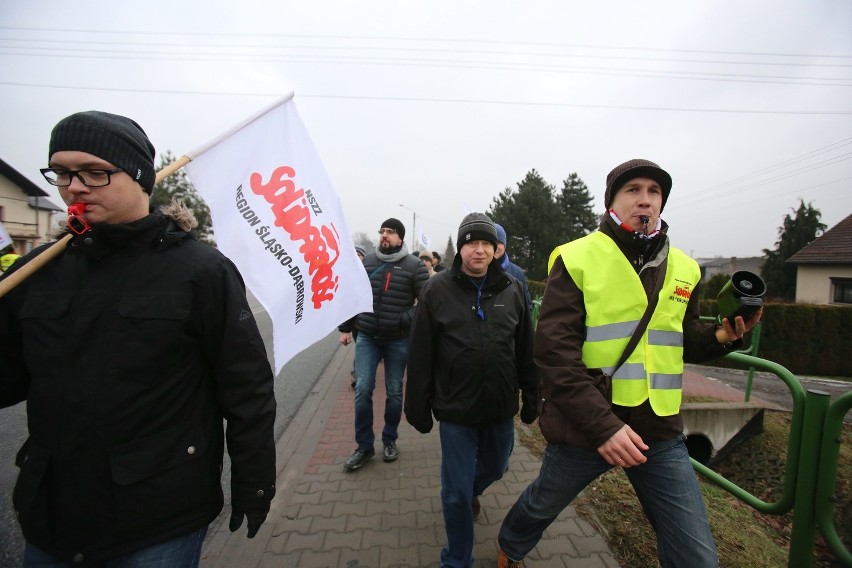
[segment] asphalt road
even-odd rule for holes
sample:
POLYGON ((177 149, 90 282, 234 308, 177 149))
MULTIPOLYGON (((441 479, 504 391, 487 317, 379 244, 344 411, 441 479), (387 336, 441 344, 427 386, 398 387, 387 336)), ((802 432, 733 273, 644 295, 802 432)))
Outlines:
MULTIPOLYGON (((23 540, 12 509, 12 492, 18 471, 14 463, 15 455, 27 436, 25 403, 0 410, 0 479, 0 567, 20 566, 22 562, 23 540)), ((275 427, 276 441, 286 430, 287 426, 316 383, 338 346, 338 333, 335 331, 289 361, 275 379, 275 393, 278 406, 275 427)), ((271 329, 270 319, 252 296, 248 297, 270 356, 272 352, 271 329)), ((223 475, 223 485, 226 495, 226 503, 230 501, 230 462, 226 459, 223 475)), ((230 508, 226 505, 225 510, 214 523, 223 523, 230 508)))
MULTIPOLYGON (((785 409, 792 410, 793 400, 790 389, 784 381, 772 373, 755 371, 752 387, 752 396, 775 404, 785 409)), ((748 374, 747 370, 732 369, 699 365, 686 365, 687 369, 709 378, 718 380, 745 393, 748 374)), ((840 396, 852 390, 852 380, 842 380, 818 377, 800 376, 795 377, 806 390, 812 390, 824 392, 830 395, 833 402, 840 396)), ((852 411, 846 415, 846 423, 852 421, 852 411)))

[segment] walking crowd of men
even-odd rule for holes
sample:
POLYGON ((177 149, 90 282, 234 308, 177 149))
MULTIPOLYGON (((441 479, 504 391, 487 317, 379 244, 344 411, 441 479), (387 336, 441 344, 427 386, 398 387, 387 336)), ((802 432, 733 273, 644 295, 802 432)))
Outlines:
MULTIPOLYGON (((447 540, 440 557, 441 566, 467 568, 473 564, 473 533, 482 494, 506 473, 515 441, 514 416, 531 425, 536 419, 548 444, 538 477, 518 498, 500 527, 498 567, 519 567, 550 524, 586 485, 612 467, 623 468, 657 536, 661 566, 719 566, 701 494, 685 448, 680 410, 684 362, 699 362, 735 350, 762 315, 714 324, 698 321, 698 264, 669 242, 667 223, 660 218, 673 186, 671 176, 653 161, 634 159, 616 166, 606 178, 604 214, 597 231, 553 250, 537 323, 532 320, 533 303, 523 271, 508 258, 506 230, 483 213, 469 213, 459 223, 455 256, 445 268, 438 253, 408 254, 405 225, 393 217, 381 222, 376 250, 358 249, 372 291, 373 309, 339 324, 340 344, 355 344, 354 452, 343 463, 344 472, 361 471, 376 454, 373 403, 378 365, 383 363, 386 396, 381 432, 383 462, 400 460, 399 425, 403 417, 419 432, 428 434, 437 419, 441 450, 441 501, 447 540)), ((237 531, 245 521, 251 539, 267 517, 276 489, 273 374, 238 271, 228 257, 195 240, 192 215, 181 207, 153 211, 148 204, 154 185, 154 148, 142 128, 129 118, 93 110, 63 118, 51 133, 45 179, 57 187, 73 219, 69 250, 0 299, 0 408, 27 401, 29 438, 19 452, 14 505, 26 542, 24 566, 197 567, 206 531, 224 506, 221 476, 225 448, 232 462, 230 531, 237 531)), ((45 251, 43 246, 3 267, 7 275, 20 270, 45 251)))

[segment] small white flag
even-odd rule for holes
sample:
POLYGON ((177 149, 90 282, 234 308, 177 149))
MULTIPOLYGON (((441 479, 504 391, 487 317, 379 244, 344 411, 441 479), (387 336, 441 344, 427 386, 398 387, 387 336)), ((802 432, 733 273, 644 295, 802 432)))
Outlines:
POLYGON ((296 354, 324 337, 338 325, 356 314, 372 310, 372 294, 368 278, 350 242, 349 232, 340 203, 313 144, 296 110, 291 94, 189 155, 192 160, 186 167, 189 177, 210 208, 217 245, 238 267, 248 287, 270 315, 273 327, 273 355, 276 373, 296 354))
POLYGON ((4 249, 9 246, 13 244, 13 240, 1 222, 0 224, 0 250, 4 249))
POLYGON ((421 227, 419 234, 419 243, 426 249, 430 249, 431 245, 431 241, 425 231, 421 227))

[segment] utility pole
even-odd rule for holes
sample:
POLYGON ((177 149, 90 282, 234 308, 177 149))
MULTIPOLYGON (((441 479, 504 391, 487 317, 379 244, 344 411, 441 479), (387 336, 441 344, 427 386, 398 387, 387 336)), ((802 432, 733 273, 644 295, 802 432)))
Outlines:
MULTIPOLYGON (((408 242, 417 242, 418 237, 416 231, 416 212, 412 209, 400 203, 399 206, 408 210, 412 212, 413 218, 411 230, 410 234, 412 235, 413 240, 408 242)), ((409 252, 414 252, 413 248, 409 248, 409 252)))

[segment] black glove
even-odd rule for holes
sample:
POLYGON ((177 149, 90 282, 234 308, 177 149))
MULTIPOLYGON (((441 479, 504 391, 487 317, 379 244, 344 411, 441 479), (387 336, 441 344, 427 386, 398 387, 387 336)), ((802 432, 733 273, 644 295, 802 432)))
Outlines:
POLYGON ((538 412, 537 405, 529 403, 523 402, 520 414, 522 422, 525 424, 531 424, 535 421, 538 416, 538 412))
POLYGON ((247 518, 247 535, 249 539, 253 538, 266 518, 270 509, 270 503, 275 493, 275 489, 273 485, 271 488, 266 490, 262 489, 253 492, 232 488, 232 512, 229 523, 229 528, 231 532, 237 531, 243 523, 243 517, 247 518))
POLYGON ((406 409, 404 414, 407 422, 419 432, 423 434, 428 434, 431 430, 433 426, 431 411, 424 413, 412 412, 411 409, 406 409))

